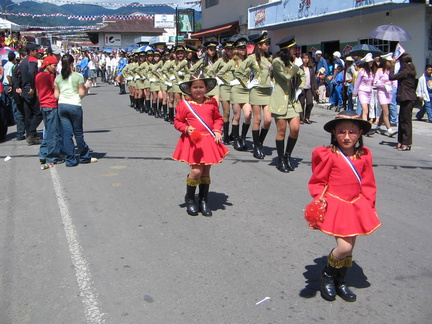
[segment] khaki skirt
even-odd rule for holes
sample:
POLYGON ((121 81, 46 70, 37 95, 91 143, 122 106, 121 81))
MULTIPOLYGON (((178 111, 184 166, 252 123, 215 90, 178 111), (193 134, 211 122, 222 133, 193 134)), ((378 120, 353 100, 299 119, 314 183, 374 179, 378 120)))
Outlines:
POLYGON ((223 101, 230 101, 231 91, 231 89, 232 87, 228 85, 221 85, 219 86, 219 90, 220 100, 223 101))
POLYGON ((231 88, 230 100, 231 104, 242 104, 249 103, 250 90, 249 89, 245 89, 242 85, 236 85, 231 88))
POLYGON ((249 100, 251 105, 260 105, 264 106, 269 104, 270 102, 270 98, 272 90, 272 88, 263 88, 255 87, 250 90, 250 95, 249 100))

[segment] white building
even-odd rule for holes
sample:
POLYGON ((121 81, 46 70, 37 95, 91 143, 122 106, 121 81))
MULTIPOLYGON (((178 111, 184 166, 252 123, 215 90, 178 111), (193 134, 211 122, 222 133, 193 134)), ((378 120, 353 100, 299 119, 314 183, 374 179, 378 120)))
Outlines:
POLYGON ((275 44, 281 39, 289 35, 295 35, 297 43, 303 52, 319 49, 330 56, 335 50, 342 51, 360 43, 368 43, 379 47, 382 51, 387 52, 394 50, 397 42, 382 41, 370 38, 369 34, 373 29, 381 25, 392 24, 402 27, 411 35, 412 40, 401 43, 408 53, 412 54, 419 75, 421 74, 426 63, 432 63, 432 9, 428 1, 410 0, 275 0, 271 1, 259 0, 242 1, 224 0, 202 0, 202 24, 204 32, 200 37, 221 40, 229 34, 224 29, 225 35, 218 32, 224 22, 228 27, 235 21, 239 22, 238 32, 249 34, 257 34, 264 30, 268 31, 272 41, 271 49, 274 53, 279 49, 275 44), (216 31, 211 29, 217 26, 216 31))

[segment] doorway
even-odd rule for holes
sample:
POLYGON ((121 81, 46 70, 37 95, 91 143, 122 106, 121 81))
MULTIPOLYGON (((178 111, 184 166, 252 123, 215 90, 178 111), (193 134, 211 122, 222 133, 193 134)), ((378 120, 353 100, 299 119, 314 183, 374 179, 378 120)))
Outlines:
POLYGON ((322 42, 321 45, 322 50, 324 59, 325 58, 330 58, 332 61, 333 53, 336 51, 340 51, 340 42, 338 41, 330 41, 328 42, 322 42))

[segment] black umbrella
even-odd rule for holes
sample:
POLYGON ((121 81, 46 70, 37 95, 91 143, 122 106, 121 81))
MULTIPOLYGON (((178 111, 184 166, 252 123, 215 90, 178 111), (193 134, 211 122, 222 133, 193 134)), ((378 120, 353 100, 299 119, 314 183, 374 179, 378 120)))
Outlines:
POLYGON ((383 54, 383 52, 378 48, 372 45, 366 44, 357 44, 359 45, 355 45, 351 51, 349 53, 350 56, 358 56, 363 57, 370 53, 375 57, 375 56, 379 56, 383 54))

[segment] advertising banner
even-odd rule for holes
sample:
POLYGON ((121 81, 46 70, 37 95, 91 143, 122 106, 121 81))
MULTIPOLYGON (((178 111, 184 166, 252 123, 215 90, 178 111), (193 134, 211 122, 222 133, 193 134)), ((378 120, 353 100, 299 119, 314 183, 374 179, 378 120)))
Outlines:
POLYGON ((121 46, 121 34, 105 34, 105 45, 108 46, 121 46))
POLYGON ((154 27, 157 28, 174 28, 175 26, 175 15, 159 14, 155 14, 154 17, 154 27))

